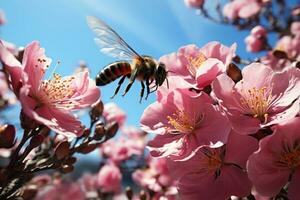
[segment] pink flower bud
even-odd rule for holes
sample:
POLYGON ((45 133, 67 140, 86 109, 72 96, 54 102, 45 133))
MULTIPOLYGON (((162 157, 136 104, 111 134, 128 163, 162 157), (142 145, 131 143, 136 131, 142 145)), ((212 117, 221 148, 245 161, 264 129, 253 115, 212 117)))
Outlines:
POLYGON ((264 27, 263 27, 259 25, 255 27, 251 30, 251 35, 255 36, 256 37, 265 37, 267 33, 264 27))
POLYGON ((199 8, 202 7, 205 1, 203 0, 184 0, 185 5, 189 7, 199 8))
POLYGON ((300 22, 293 22, 291 25, 290 30, 293 35, 298 36, 300 35, 300 22))
POLYGON ((120 191, 122 175, 118 167, 113 164, 105 164, 100 170, 98 174, 98 185, 101 189, 102 192, 114 192, 116 193, 120 191))
POLYGON ((247 46, 247 51, 252 52, 258 52, 264 49, 265 48, 266 40, 266 35, 267 33, 265 29, 261 26, 255 26, 251 31, 250 35, 245 38, 245 42, 247 46))

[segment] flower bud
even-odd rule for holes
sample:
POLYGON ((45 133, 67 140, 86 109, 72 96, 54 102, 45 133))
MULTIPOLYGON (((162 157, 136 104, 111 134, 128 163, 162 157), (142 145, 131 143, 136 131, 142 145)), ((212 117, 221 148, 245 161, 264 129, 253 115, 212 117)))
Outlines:
POLYGON ((273 56, 274 56, 279 59, 287 59, 288 57, 287 53, 285 51, 279 50, 274 50, 273 52, 273 56))
POLYGON ((241 58, 237 55, 233 57, 232 60, 237 63, 240 63, 241 62, 241 58))
POLYGON ((140 200, 147 200, 147 195, 145 191, 143 189, 142 191, 141 189, 140 193, 139 197, 140 195, 140 200))
POLYGON ((89 136, 91 132, 89 128, 85 128, 83 132, 82 138, 83 137, 88 137, 89 136))
POLYGON ((291 14, 294 16, 300 16, 300 5, 299 5, 297 6, 296 6, 292 9, 291 14))
POLYGON ((33 136, 30 141, 29 148, 32 149, 37 147, 41 145, 43 142, 45 138, 46 137, 40 134, 33 136))
POLYGON ((90 112, 90 116, 93 122, 98 121, 100 117, 101 117, 103 112, 104 106, 102 102, 103 101, 98 101, 92 105, 92 108, 90 112))
POLYGON ((75 168, 71 165, 64 165, 60 168, 61 172, 65 173, 69 173, 73 171, 74 169, 75 168))
POLYGON ((115 136, 118 130, 119 126, 117 122, 112 122, 114 123, 111 123, 105 126, 107 138, 111 138, 115 136))
POLYGON ((126 187, 126 197, 130 200, 133 198, 133 191, 131 187, 126 187))
POLYGON ((95 150, 99 145, 94 143, 95 144, 91 143, 93 144, 87 144, 79 147, 77 151, 78 153, 87 154, 95 150))
POLYGON ((65 162, 64 160, 64 164, 72 165, 76 163, 77 160, 76 157, 69 157, 68 160, 67 158, 65 162))
POLYGON ((68 156, 70 152, 70 145, 68 141, 64 141, 60 143, 56 146, 55 151, 55 156, 56 156, 58 160, 60 160, 68 156))
POLYGON ((16 131, 14 126, 12 125, 4 125, 0 127, 0 148, 12 148, 15 143, 15 133, 16 131))
POLYGON ((34 199, 38 191, 38 189, 37 185, 33 185, 31 184, 25 187, 24 188, 22 192, 22 199, 27 200, 34 199))
POLYGON ((94 139, 97 140, 101 140, 106 133, 105 129, 103 125, 104 124, 97 124, 95 127, 94 135, 94 139))
POLYGON ((20 117, 21 127, 26 130, 31 130, 35 129, 38 125, 35 120, 34 120, 29 117, 21 110, 20 117))

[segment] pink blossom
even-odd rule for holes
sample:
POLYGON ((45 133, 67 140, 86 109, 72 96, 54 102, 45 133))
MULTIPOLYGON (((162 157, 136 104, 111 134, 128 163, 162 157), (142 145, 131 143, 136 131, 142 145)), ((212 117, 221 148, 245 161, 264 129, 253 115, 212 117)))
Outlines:
POLYGON ((118 106, 114 103, 110 102, 111 103, 107 103, 104 105, 103 116, 105 119, 107 123, 113 122, 117 122, 119 124, 120 128, 124 123, 126 119, 126 113, 118 106))
POLYGON ((50 185, 52 181, 52 177, 50 175, 44 174, 40 174, 42 175, 38 175, 34 177, 33 178, 30 182, 31 183, 32 183, 38 186, 38 187, 42 187, 48 185, 49 183, 50 185))
POLYGON ((121 129, 122 134, 130 139, 134 139, 132 140, 139 139, 143 139, 143 141, 146 133, 142 130, 134 126, 122 126, 121 129))
POLYGON ((252 194, 255 198, 257 200, 269 200, 272 198, 270 197, 269 197, 261 195, 257 192, 255 188, 253 188, 251 194, 252 192, 252 194))
POLYGON ((84 192, 81 190, 80 186, 76 183, 72 183, 66 182, 68 183, 60 183, 56 185, 47 186, 41 190, 39 190, 36 200, 64 200, 68 199, 77 200, 86 200, 84 192))
POLYGON ((281 188, 285 186, 290 181, 288 189, 288 199, 299 199, 300 197, 299 189, 300 179, 300 143, 299 145, 300 137, 300 133, 299 129, 300 123, 300 118, 298 117, 286 123, 278 125, 274 128, 274 132, 273 134, 262 139, 259 145, 259 150, 249 157, 249 161, 247 166, 249 175, 249 177, 253 183, 258 193, 265 196, 274 196, 280 192, 281 188))
POLYGON ((78 181, 81 186, 82 190, 86 192, 87 194, 90 191, 97 191, 98 188, 99 190, 97 183, 98 179, 97 181, 97 176, 90 174, 85 174, 78 180, 80 181, 78 181))
POLYGON ((291 15, 295 16, 299 16, 300 14, 300 5, 296 5, 296 6, 292 8, 291 15))
POLYGON ((287 35, 280 38, 280 39, 277 43, 275 47, 275 51, 276 50, 284 51, 287 55, 289 59, 293 59, 296 60, 300 59, 300 35, 297 35, 293 37, 289 35, 287 35))
POLYGON ((185 5, 190 6, 188 7, 193 7, 198 8, 202 7, 205 1, 203 0, 184 0, 185 5))
POLYGON ((265 65, 258 63, 253 63, 242 69, 243 79, 236 84, 226 75, 219 75, 213 84, 213 90, 217 99, 225 111, 230 121, 233 128, 236 131, 242 134, 253 134, 261 128, 286 121, 294 117, 299 111, 299 100, 298 100, 300 93, 300 71, 296 68, 290 68, 282 72, 275 72, 265 65))
POLYGON ((269 67, 275 71, 281 72, 282 71, 286 70, 286 68, 288 68, 292 66, 292 62, 291 64, 290 60, 276 57, 274 56, 272 51, 269 51, 266 56, 263 56, 260 60, 261 63, 269 67))
POLYGON ((6 96, 5 95, 8 91, 9 88, 7 82, 5 74, 2 72, 0 72, 0 97, 6 96))
MULTIPOLYGON (((194 45, 188 45, 180 48, 177 53, 173 53, 164 56, 159 59, 165 64, 169 72, 170 76, 181 76, 188 83, 194 88, 201 89, 210 84, 214 80, 216 76, 226 71, 226 68, 231 61, 235 53, 236 46, 235 44, 230 47, 225 46, 218 42, 210 42, 200 49, 194 45)), ((170 85, 174 84, 173 83, 172 79, 169 79, 170 85)))
POLYGON ((108 159, 118 165, 122 162, 128 160, 132 158, 132 156, 139 156, 143 155, 146 143, 146 141, 145 132, 140 129, 137 128, 132 126, 122 126, 121 129, 122 135, 116 139, 107 141, 101 145, 100 150, 101 154, 108 159))
POLYGON ((0 10, 0 25, 2 25, 6 23, 7 22, 4 11, 2 10, 0 10))
POLYGON ((295 36, 299 36, 300 34, 300 22, 293 22, 291 25, 290 29, 291 33, 295 36))
POLYGON ((196 148, 204 145, 215 146, 219 146, 226 142, 230 129, 227 119, 221 113, 213 104, 212 99, 205 93, 201 93, 195 96, 190 96, 191 92, 181 89, 170 91, 160 102, 156 102, 147 107, 141 118, 142 129, 148 132, 153 132, 157 134, 155 138, 151 141, 148 144, 151 154, 156 157, 160 156, 161 157, 170 156, 176 159, 184 159, 192 155, 196 148))
POLYGON ((143 154, 145 145, 145 140, 141 140, 141 138, 137 139, 139 140, 134 139, 130 139, 123 137, 121 137, 115 140, 110 140, 102 144, 100 148, 102 155, 108 158, 116 164, 120 164, 120 163, 129 159, 133 156, 136 155, 136 156, 140 156, 143 154))
POLYGON ((250 18, 258 14, 260 11, 263 5, 259 1, 255 0, 233 0, 226 4, 223 8, 223 15, 232 20, 233 20, 237 18, 241 18, 246 19, 250 18))
POLYGON ((197 150, 196 154, 192 157, 184 162, 180 161, 175 162, 171 160, 169 163, 170 171, 173 177, 179 180, 178 187, 180 197, 184 200, 189 200, 208 199, 212 200, 227 199, 232 195, 240 197, 244 197, 249 195, 251 191, 251 183, 247 176, 247 173, 245 172, 247 160, 250 154, 256 150, 258 146, 256 139, 249 136, 244 136, 231 131, 227 144, 218 148, 213 148, 203 147, 197 150))
POLYGON ((247 51, 252 52, 257 52, 263 50, 265 46, 266 42, 266 30, 261 26, 256 26, 251 30, 251 34, 245 38, 245 42, 247 45, 247 51))
MULTIPOLYGON (((148 190, 150 190, 161 194, 159 195, 163 195, 165 192, 173 190, 175 182, 173 181, 167 166, 167 162, 165 158, 155 158, 149 157, 148 162, 148 167, 144 169, 139 169, 135 171, 132 175, 133 180, 140 186, 148 190)), ((173 192, 173 195, 178 193, 177 192, 173 192)))
POLYGON ((187 82, 182 76, 178 76, 174 75, 173 77, 172 75, 168 77, 168 83, 165 81, 158 89, 156 95, 157 93, 157 101, 159 102, 171 91, 178 89, 187 89, 191 90, 192 88, 196 89, 193 85, 187 82))
POLYGON ((300 22, 294 22, 291 24, 290 31, 292 35, 286 35, 279 39, 280 40, 276 43, 275 50, 280 50, 285 52, 290 60, 299 60, 300 58, 300 32, 299 34, 300 26, 300 22))
POLYGON ((101 192, 109 193, 113 192, 115 193, 119 193, 121 188, 121 185, 122 175, 118 167, 111 163, 104 165, 100 170, 98 174, 98 178, 97 185, 101 188, 101 192))
POLYGON ((13 90, 21 102, 22 108, 26 115, 40 123, 45 125, 56 132, 68 136, 79 136, 82 134, 83 130, 81 123, 70 111, 85 108, 89 106, 99 99, 100 92, 95 85, 94 81, 89 78, 88 72, 84 72, 71 76, 62 77, 58 74, 54 74, 52 80, 42 80, 46 71, 50 64, 51 60, 45 56, 44 49, 41 49, 38 42, 33 42, 25 48, 23 59, 21 64, 4 46, 1 42, 0 47, 0 57, 11 78, 13 90))
MULTIPOLYGON (((14 55, 17 56, 19 52, 18 47, 14 44, 10 42, 3 40, 1 40, 2 44, 4 45, 6 49, 14 55)), ((22 49, 21 46, 20 49, 22 49)))
POLYGON ((132 154, 138 155, 142 155, 144 151, 146 144, 146 133, 140 129, 137 128, 132 126, 123 126, 121 129, 122 135, 123 133, 127 141, 127 146, 131 148, 132 150, 131 149, 132 154))

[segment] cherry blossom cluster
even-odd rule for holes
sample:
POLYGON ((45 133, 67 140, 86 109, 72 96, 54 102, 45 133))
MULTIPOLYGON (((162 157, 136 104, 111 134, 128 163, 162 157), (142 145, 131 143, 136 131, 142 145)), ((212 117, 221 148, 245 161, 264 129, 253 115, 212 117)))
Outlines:
MULTIPOLYGON (((245 40, 248 51, 253 52, 265 51, 264 55, 255 61, 243 60, 237 55, 236 51, 238 44, 234 44, 229 47, 217 42, 210 42, 202 47, 194 45, 183 46, 176 52, 161 57, 160 61, 166 64, 169 73, 168 82, 158 89, 156 102, 150 105, 144 112, 141 118, 142 130, 156 134, 148 144, 151 156, 166 159, 169 169, 176 184, 181 199, 219 199, 238 198, 259 199, 279 198, 300 199, 297 189, 300 181, 300 148, 299 144, 300 130, 300 112, 299 27, 298 16, 290 13, 290 22, 285 24, 265 26, 256 21, 274 2, 268 1, 252 1, 234 0, 226 4, 223 8, 224 22, 252 30, 250 34, 245 40), (272 47, 267 38, 271 32, 279 33, 278 39, 272 47)), ((198 8, 207 19, 212 19, 203 6, 209 2, 199 1, 185 1, 189 6, 198 8)), ((281 7, 285 8, 285 1, 281 1, 281 7)))
MULTIPOLYGON (((144 151, 147 139, 146 133, 136 127, 125 125, 126 115, 115 103, 106 103, 103 108, 103 112, 100 123, 106 123, 115 118, 119 126, 120 136, 104 143, 97 147, 100 153, 99 160, 99 167, 96 173, 85 173, 76 181, 58 176, 41 175, 34 178, 25 186, 25 194, 29 196, 29 194, 33 195, 38 199, 42 200, 59 199, 74 199, 78 200, 91 199, 164 199, 176 199, 178 193, 175 186, 175 182, 172 178, 167 166, 167 160, 163 158, 159 159, 151 157, 144 151), (131 187, 124 187, 124 182, 130 183, 131 187), (35 191, 34 195, 32 191, 35 191)), ((96 125, 95 132, 101 132, 102 127, 96 125)))
MULTIPOLYGON (((50 189, 54 184, 58 192, 60 187, 69 189, 65 194, 76 193, 76 187, 66 186, 54 175, 47 179, 37 176, 39 172, 49 170, 58 175, 72 172, 77 161, 75 154, 87 154, 98 148, 101 144, 112 138, 116 133, 119 127, 117 119, 109 117, 103 110, 103 105, 100 99, 100 91, 90 77, 87 68, 81 68, 71 75, 63 77, 53 72, 46 80, 46 74, 52 60, 45 55, 45 51, 36 40, 20 50, 15 45, 0 39, 0 59, 1 63, 0 82, 0 110, 6 113, 19 102, 21 110, 19 116, 16 114, 12 117, 19 119, 20 129, 15 128, 19 126, 9 123, 18 123, 16 119, 1 118, 0 125, 0 199, 31 199, 42 196, 38 191, 44 186, 50 189), (89 109, 90 124, 89 129, 83 124, 74 111, 89 109), (19 133, 23 130, 23 134, 19 133)), ((5 23, 4 15, 1 11, 1 24, 5 23)))
MULTIPOLYGON (((245 30, 249 32, 245 38, 246 50, 250 53, 256 53, 257 58, 246 59, 239 54, 241 45, 234 43, 228 46, 214 40, 201 47, 193 44, 183 46, 175 52, 162 56, 158 61, 165 64, 168 73, 167 80, 157 89, 155 101, 144 110, 140 120, 141 127, 137 128, 126 123, 127 114, 119 106, 112 102, 104 103, 100 100, 100 91, 91 77, 88 68, 84 63, 72 74, 65 76, 49 72, 53 65, 38 41, 34 41, 22 48, 0 38, 0 199, 36 199, 40 200, 63 199, 83 200, 88 199, 171 200, 181 199, 186 200, 210 199, 214 200, 233 199, 300 199, 298 190, 300 182, 300 10, 299 4, 283 0, 244 0, 216 1, 215 10, 211 8, 210 2, 202 0, 183 0, 187 7, 194 9, 205 18, 221 24, 230 25, 240 30, 245 30), (80 156, 94 152, 92 159, 82 162, 80 156), (80 117, 84 113, 88 114, 89 124, 84 124, 80 117), (17 107, 18 111, 12 118, 5 113, 17 107), (86 169, 91 163, 91 169, 86 169)), ((0 25, 8 23, 4 13, 0 10, 0 25)))

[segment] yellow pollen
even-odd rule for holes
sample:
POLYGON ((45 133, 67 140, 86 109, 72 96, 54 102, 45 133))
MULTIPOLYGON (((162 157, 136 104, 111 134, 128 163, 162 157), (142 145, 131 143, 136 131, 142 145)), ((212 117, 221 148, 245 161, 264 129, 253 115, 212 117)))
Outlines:
POLYGON ((49 103, 54 106, 57 107, 67 109, 73 109, 76 104, 75 100, 69 99, 75 94, 76 90, 72 87, 72 81, 76 78, 72 76, 65 79, 62 79, 61 75, 55 74, 54 75, 53 79, 43 81, 40 88, 44 93, 45 95, 40 96, 40 100, 44 102, 45 103, 49 103))
POLYGON ((300 164, 300 150, 299 148, 295 148, 297 149, 294 149, 288 152, 286 152, 280 156, 279 161, 280 164, 282 164, 287 167, 291 169, 293 169, 299 166, 300 164))
POLYGON ((266 87, 265 87, 258 89, 254 87, 245 91, 241 90, 244 94, 242 98, 240 100, 242 105, 248 114, 249 114, 256 118, 260 119, 261 121, 265 123, 267 122, 268 114, 268 109, 272 101, 272 93, 268 91, 266 87))
POLYGON ((187 134, 192 132, 197 128, 198 128, 203 118, 203 115, 201 115, 197 117, 193 116, 193 118, 190 116, 185 112, 181 110, 177 110, 176 112, 171 115, 173 116, 167 116, 168 122, 175 130, 181 133, 187 133, 187 134))
POLYGON ((196 57, 192 56, 185 56, 189 64, 187 67, 191 74, 196 75, 196 70, 202 66, 202 65, 207 59, 204 54, 203 55, 200 51, 196 57))

